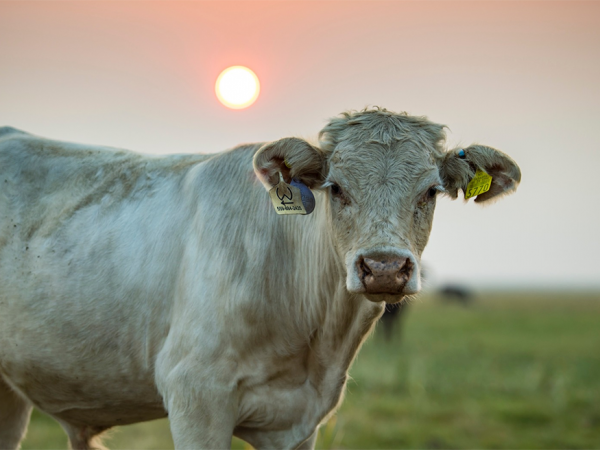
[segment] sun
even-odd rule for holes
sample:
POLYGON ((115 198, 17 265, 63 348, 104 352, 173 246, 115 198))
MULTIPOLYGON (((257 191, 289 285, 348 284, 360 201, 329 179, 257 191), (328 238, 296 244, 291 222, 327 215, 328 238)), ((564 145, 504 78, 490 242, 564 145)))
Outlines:
POLYGON ((258 78, 254 72, 248 68, 243 66, 233 66, 223 70, 217 79, 215 86, 216 95, 221 103, 229 108, 236 109, 243 109, 253 104, 258 97, 260 90, 260 84, 258 78))

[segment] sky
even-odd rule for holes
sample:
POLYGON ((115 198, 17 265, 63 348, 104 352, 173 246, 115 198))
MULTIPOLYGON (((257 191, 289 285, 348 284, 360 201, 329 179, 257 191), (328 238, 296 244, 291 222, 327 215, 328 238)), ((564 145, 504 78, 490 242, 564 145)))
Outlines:
POLYGON ((488 207, 441 198, 438 202, 433 231, 423 258, 433 285, 454 282, 484 288, 600 289, 600 213, 597 176, 600 159, 600 2, 554 1, 245 1, 210 2, 144 1, 0 1, 0 125, 10 125, 48 138, 118 147, 151 154, 219 152, 245 142, 263 142, 293 135, 314 139, 328 119, 342 112, 377 105, 396 112, 405 111, 447 125, 448 148, 479 142, 507 152, 522 168, 522 183, 516 193, 488 207), (218 102, 213 86, 220 71, 231 65, 247 65, 261 79, 261 97, 247 110, 229 110, 218 102))

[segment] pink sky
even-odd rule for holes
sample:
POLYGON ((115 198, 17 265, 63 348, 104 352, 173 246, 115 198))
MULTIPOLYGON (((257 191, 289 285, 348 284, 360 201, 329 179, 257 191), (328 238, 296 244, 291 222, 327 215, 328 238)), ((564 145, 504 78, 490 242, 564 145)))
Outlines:
POLYGON ((600 2, 427 1, 193 2, 50 2, 0 2, 0 123, 56 139, 121 147, 149 153, 216 152, 243 142, 270 140, 292 135, 313 138, 331 115, 373 104, 422 116, 447 125, 449 145, 481 142, 508 152, 522 166, 523 182, 518 193, 486 209, 442 199, 439 203, 432 237, 424 258, 437 282, 457 279, 473 285, 565 287, 600 287, 600 216, 596 190, 597 168, 600 164, 600 56, 600 2), (238 112, 219 105, 213 91, 216 78, 225 66, 248 65, 261 78, 261 96, 252 107, 238 112))

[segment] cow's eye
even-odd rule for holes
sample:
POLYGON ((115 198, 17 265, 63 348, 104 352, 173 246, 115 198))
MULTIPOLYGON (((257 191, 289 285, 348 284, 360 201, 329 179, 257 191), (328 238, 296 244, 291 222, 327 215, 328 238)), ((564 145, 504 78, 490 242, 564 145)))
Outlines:
POLYGON ((346 206, 350 203, 348 198, 345 194, 341 187, 337 184, 335 183, 331 183, 330 185, 331 193, 332 197, 336 199, 342 206, 346 206))
POLYGON ((436 197, 438 191, 435 187, 431 187, 428 191, 428 198, 432 199, 436 197))

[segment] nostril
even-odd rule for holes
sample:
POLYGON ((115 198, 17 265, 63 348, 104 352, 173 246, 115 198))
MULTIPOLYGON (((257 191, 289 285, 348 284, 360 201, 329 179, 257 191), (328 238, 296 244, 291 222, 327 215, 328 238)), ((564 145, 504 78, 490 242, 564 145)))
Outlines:
POLYGON ((363 275, 372 275, 373 273, 371 267, 369 267, 368 263, 365 259, 361 259, 360 264, 360 268, 363 275))
POLYGON ((397 273, 398 278, 403 278, 410 277, 411 274, 413 269, 413 265, 411 261, 407 258, 403 259, 405 260, 400 260, 399 263, 399 269, 397 273))

